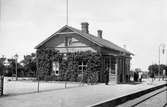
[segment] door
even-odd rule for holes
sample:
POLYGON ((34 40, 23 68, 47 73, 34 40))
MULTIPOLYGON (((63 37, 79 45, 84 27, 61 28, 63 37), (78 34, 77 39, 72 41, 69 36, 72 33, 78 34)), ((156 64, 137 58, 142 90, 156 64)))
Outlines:
POLYGON ((114 62, 115 59, 111 57, 113 56, 106 56, 105 59, 105 68, 108 67, 109 73, 109 82, 114 83, 116 82, 116 78, 114 77, 116 77, 115 70, 115 60, 114 62))

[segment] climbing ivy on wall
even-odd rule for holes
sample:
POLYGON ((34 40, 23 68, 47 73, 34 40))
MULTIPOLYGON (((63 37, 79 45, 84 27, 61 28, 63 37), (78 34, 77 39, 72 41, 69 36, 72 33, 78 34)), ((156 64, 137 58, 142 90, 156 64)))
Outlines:
POLYGON ((83 52, 67 53, 66 56, 67 58, 65 59, 63 54, 58 52, 57 50, 48 48, 44 48, 46 49, 38 49, 37 52, 38 66, 38 70, 39 76, 41 80, 58 80, 65 81, 63 80, 72 81, 79 81, 91 83, 96 83, 98 80, 97 75, 100 70, 101 66, 101 57, 99 54, 89 51, 83 52), (54 61, 58 61, 60 66, 59 71, 60 69, 60 74, 59 76, 51 75, 52 71, 52 62, 54 61), (83 75, 81 76, 82 73, 80 69, 79 71, 79 63, 83 61, 86 62, 87 68, 86 66, 86 70, 83 71, 83 75))
POLYGON ((38 71, 39 79, 44 80, 49 76, 51 75, 52 71, 52 62, 55 61, 60 61, 62 59, 62 55, 58 53, 58 51, 54 49, 45 48, 43 49, 38 49, 37 52, 37 63, 38 71))

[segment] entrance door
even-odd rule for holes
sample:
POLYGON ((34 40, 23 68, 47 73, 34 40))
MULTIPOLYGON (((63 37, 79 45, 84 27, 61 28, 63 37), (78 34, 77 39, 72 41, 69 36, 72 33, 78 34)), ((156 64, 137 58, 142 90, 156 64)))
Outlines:
POLYGON ((109 81, 112 83, 116 83, 116 79, 115 68, 115 58, 112 56, 110 56, 109 60, 110 58, 109 63, 109 81))
POLYGON ((116 82, 116 78, 114 77, 116 77, 115 70, 115 59, 111 56, 106 56, 105 61, 105 68, 108 67, 109 73, 109 82, 114 83, 116 82))

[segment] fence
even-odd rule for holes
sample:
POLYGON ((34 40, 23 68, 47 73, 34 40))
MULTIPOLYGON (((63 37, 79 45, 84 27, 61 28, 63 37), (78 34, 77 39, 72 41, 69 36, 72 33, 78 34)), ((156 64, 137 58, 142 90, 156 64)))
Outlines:
POLYGON ((4 77, 3 84, 4 85, 3 88, 3 94, 6 95, 18 95, 29 94, 39 92, 51 91, 64 89, 75 88, 79 87, 88 86, 88 84, 84 84, 80 82, 61 81, 41 81, 43 80, 38 81, 37 78, 25 77, 18 77, 18 80, 16 80, 16 77, 4 77))

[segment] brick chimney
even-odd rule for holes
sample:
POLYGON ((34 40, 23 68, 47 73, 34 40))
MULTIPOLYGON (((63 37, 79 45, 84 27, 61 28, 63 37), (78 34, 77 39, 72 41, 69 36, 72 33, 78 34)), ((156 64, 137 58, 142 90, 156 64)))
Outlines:
POLYGON ((89 29, 88 28, 89 24, 87 22, 83 22, 82 24, 81 22, 81 31, 85 33, 89 33, 89 29))
POLYGON ((102 38, 102 30, 97 30, 98 36, 100 38, 102 38))

